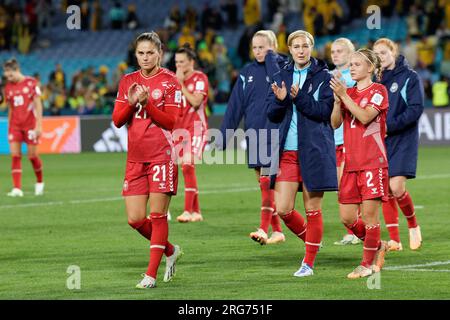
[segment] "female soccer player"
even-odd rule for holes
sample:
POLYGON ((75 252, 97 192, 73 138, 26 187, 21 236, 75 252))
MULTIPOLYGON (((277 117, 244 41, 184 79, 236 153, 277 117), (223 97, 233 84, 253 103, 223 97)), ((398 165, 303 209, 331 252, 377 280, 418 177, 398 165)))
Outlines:
POLYGON ((340 80, 335 77, 331 80, 330 85, 333 90, 335 97, 333 112, 331 118, 333 127, 337 128, 344 122, 345 160, 344 172, 340 184, 339 196, 341 221, 360 239, 364 239, 363 258, 362 263, 347 275, 350 279, 369 276, 374 272, 379 272, 384 264, 386 245, 380 238, 379 209, 381 201, 387 201, 388 185, 388 164, 384 142, 386 117, 388 106, 387 90, 383 85, 371 82, 375 72, 380 78, 381 66, 378 56, 372 51, 368 49, 360 49, 350 56, 350 70, 352 79, 356 81, 356 86, 348 89, 340 80), (357 213, 361 206, 362 220, 358 218, 357 213))
POLYGON ((266 118, 265 102, 273 74, 279 70, 279 66, 286 64, 286 58, 275 53, 278 45, 275 34, 270 30, 259 30, 252 36, 252 50, 255 57, 254 61, 243 68, 240 72, 239 77, 234 86, 220 130, 224 139, 216 143, 220 149, 225 148, 228 140, 231 136, 226 133, 235 131, 244 116, 244 130, 254 130, 257 139, 247 139, 248 161, 248 167, 254 169, 260 186, 262 202, 260 216, 260 226, 256 232, 250 233, 250 238, 262 245, 267 244, 272 244, 285 241, 285 237, 282 231, 280 220, 274 209, 274 195, 270 188, 270 179, 268 175, 268 169, 271 163, 265 163, 261 158, 260 150, 270 150, 270 130, 276 130, 278 126, 266 118), (268 227, 272 225, 272 235, 268 237, 268 227), (263 134, 261 130, 267 130, 267 135, 263 134))
POLYGON ((286 66, 275 78, 268 100, 268 115, 271 121, 280 123, 280 139, 278 149, 279 157, 275 156, 271 166, 271 175, 275 190, 275 204, 277 212, 290 230, 305 242, 306 253, 299 270, 293 274, 298 277, 312 276, 315 258, 320 247, 323 233, 322 210, 322 201, 325 191, 337 191, 335 148, 330 120, 333 104, 333 93, 329 86, 331 76, 325 62, 311 57, 314 44, 314 37, 306 31, 299 30, 290 34, 288 38, 288 47, 294 61, 286 66), (307 229, 302 215, 294 209, 296 196, 299 189, 303 190, 303 199, 307 222, 307 229))
POLYGON ((12 160, 12 167, 13 189, 7 195, 13 197, 23 197, 23 192, 21 186, 21 178, 22 174, 21 163, 21 145, 23 142, 27 144, 27 153, 35 173, 37 181, 35 185, 35 195, 43 195, 44 191, 44 187, 42 167, 42 161, 38 155, 37 148, 42 129, 42 115, 43 109, 41 99, 41 92, 37 80, 31 77, 26 76, 21 73, 19 63, 14 59, 10 59, 3 64, 4 74, 7 81, 4 90, 4 97, 9 107, 8 119, 9 121, 8 139, 10 144, 10 149, 12 160))
POLYGON ((172 195, 176 195, 177 187, 177 169, 174 163, 174 151, 171 133, 181 109, 181 89, 175 75, 168 70, 160 67, 162 51, 160 39, 155 32, 140 34, 135 41, 135 53, 140 70, 124 75, 119 84, 119 89, 112 117, 115 125, 121 127, 128 124, 128 149, 126 169, 122 195, 124 196, 129 225, 150 241, 150 259, 147 271, 142 281, 138 284, 136 288, 152 288, 156 286, 157 271, 163 254, 166 254, 166 268, 164 278, 165 282, 170 281, 175 273, 175 265, 182 252, 178 245, 173 246, 168 240, 168 233, 167 212, 172 195), (150 214, 148 219, 146 213, 148 201, 150 205, 150 214))
POLYGON ((194 222, 203 220, 199 204, 197 180, 195 170, 195 158, 201 159, 206 140, 207 127, 206 104, 207 106, 209 85, 207 76, 202 72, 194 69, 196 54, 188 45, 177 50, 175 55, 176 71, 176 75, 181 85, 183 96, 182 95, 183 107, 183 116, 176 125, 177 128, 186 129, 189 134, 182 143, 184 144, 182 152, 182 169, 185 185, 185 197, 184 212, 176 218, 178 222, 194 222))
POLYGON ((388 88, 389 102, 390 107, 387 117, 387 132, 386 143, 389 166, 389 186, 390 190, 389 201, 383 204, 383 212, 385 220, 391 239, 388 243, 389 251, 403 250, 399 235, 398 214, 397 203, 407 220, 409 232, 410 249, 415 250, 420 248, 422 240, 420 227, 417 223, 412 199, 406 189, 406 180, 415 178, 417 165, 419 136, 418 129, 418 121, 423 111, 424 105, 424 89, 420 78, 415 71, 410 68, 405 58, 398 54, 398 47, 391 39, 383 38, 376 41, 374 45, 374 50, 380 57, 383 70, 383 76, 381 82, 388 88))
MULTIPOLYGON (((351 88, 355 85, 355 81, 351 78, 349 66, 350 55, 356 50, 352 42, 346 38, 338 38, 332 43, 331 50, 331 59, 336 68, 333 72, 334 75, 346 84, 347 88, 351 88)), ((342 176, 344 164, 344 148, 343 125, 342 125, 334 131, 334 137, 336 148, 336 159, 338 182, 338 187, 342 176)), ((343 245, 358 244, 362 241, 354 235, 348 228, 347 233, 341 240, 333 243, 337 245, 343 245)))

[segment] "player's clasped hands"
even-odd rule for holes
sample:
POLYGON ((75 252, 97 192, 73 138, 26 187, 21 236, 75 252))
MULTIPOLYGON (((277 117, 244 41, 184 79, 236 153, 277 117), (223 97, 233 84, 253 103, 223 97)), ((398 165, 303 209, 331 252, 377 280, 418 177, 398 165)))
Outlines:
POLYGON ((347 87, 346 86, 343 82, 336 77, 333 77, 330 82, 330 86, 334 93, 335 99, 338 98, 339 98, 346 94, 347 87))
POLYGON ((134 83, 129 87, 128 92, 128 101, 130 105, 134 105, 138 103, 139 102, 144 107, 147 103, 149 95, 149 91, 148 87, 139 85, 138 83, 134 83))

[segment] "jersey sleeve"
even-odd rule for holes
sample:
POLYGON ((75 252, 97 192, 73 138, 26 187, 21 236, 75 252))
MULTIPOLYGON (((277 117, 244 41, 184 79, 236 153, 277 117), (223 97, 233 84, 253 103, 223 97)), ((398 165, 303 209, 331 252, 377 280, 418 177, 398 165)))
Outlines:
POLYGON ((369 101, 367 105, 367 106, 371 106, 378 111, 381 112, 388 109, 388 96, 386 88, 383 86, 381 88, 381 86, 374 90, 373 94, 369 96, 369 101))
POLYGON ((118 128, 122 127, 126 123, 127 123, 131 116, 134 110, 134 107, 129 105, 128 102, 127 91, 128 93, 128 80, 123 76, 119 83, 119 87, 117 95, 115 102, 112 118, 114 123, 118 128))
POLYGON ((205 96, 208 96, 208 90, 209 88, 208 79, 205 74, 202 74, 195 83, 194 85, 194 89, 193 93, 199 93, 205 96))
POLYGON ((37 80, 33 79, 31 86, 31 99, 34 99, 36 97, 41 97, 42 93, 37 80))
POLYGON ((178 81, 175 77, 172 77, 171 81, 169 81, 164 92, 164 106, 167 107, 172 107, 181 108, 182 96, 181 86, 178 81))

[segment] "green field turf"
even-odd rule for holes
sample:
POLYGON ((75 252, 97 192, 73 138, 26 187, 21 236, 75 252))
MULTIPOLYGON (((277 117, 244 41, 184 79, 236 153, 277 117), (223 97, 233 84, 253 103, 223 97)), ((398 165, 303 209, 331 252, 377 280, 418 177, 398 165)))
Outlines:
MULTIPOLYGON (((274 246, 260 246, 248 238, 248 234, 259 226, 260 197, 254 173, 244 165, 201 165, 197 167, 201 207, 206 221, 192 224, 180 224, 172 220, 170 224, 170 240, 183 248, 185 254, 178 264, 177 275, 171 283, 163 283, 164 261, 160 267, 157 288, 143 291, 134 288, 147 266, 149 243, 128 226, 123 201, 120 196, 126 154, 43 155, 46 193, 42 198, 33 196, 34 177, 28 159, 23 159, 25 198, 7 198, 6 193, 11 189, 10 160, 8 156, 0 156, 0 258, 1 264, 0 299, 450 299, 450 148, 420 148, 418 178, 409 182, 408 187, 417 207, 418 220, 421 225, 424 243, 418 252, 409 251, 406 220, 400 215, 401 238, 405 249, 401 252, 390 253, 386 260, 386 269, 381 274, 381 289, 368 290, 366 279, 348 280, 345 276, 359 263, 362 251, 361 245, 340 247, 332 244, 345 233, 339 221, 336 193, 327 193, 324 202, 324 246, 318 254, 314 276, 303 279, 292 277, 304 252, 304 244, 283 226, 288 239, 285 243, 274 246), (66 288, 67 268, 72 265, 79 266, 81 271, 81 290, 70 290, 66 288), (435 262, 444 262, 436 265, 422 265, 435 262), (406 269, 405 265, 419 265, 406 269)), ((180 175, 179 195, 173 198, 170 208, 174 219, 183 209, 183 179, 180 175)), ((301 197, 297 198, 297 208, 302 209, 301 197)), ((388 234, 383 227, 382 235, 385 240, 388 234)))

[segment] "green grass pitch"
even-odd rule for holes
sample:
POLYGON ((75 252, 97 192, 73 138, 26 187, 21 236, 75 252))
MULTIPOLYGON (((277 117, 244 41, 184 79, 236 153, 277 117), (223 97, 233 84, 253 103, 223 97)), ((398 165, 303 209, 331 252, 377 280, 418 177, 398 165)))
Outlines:
MULTIPOLYGON (((183 181, 180 169, 179 195, 173 198, 170 209, 173 217, 169 229, 171 242, 181 245, 185 254, 178 265, 176 278, 170 283, 163 283, 164 257, 159 271, 157 288, 143 291, 134 288, 147 268, 149 243, 128 226, 123 201, 120 195, 126 154, 43 155, 46 193, 42 198, 33 196, 34 176, 27 158, 23 157, 23 180, 24 198, 7 198, 6 193, 11 189, 10 160, 8 156, 0 156, 0 256, 1 266, 0 299, 450 299, 450 291, 450 148, 422 148, 419 153, 418 178, 409 182, 408 187, 415 203, 424 241, 422 248, 416 252, 409 251, 406 219, 400 214, 401 237, 405 251, 389 253, 381 276, 379 289, 369 289, 366 279, 348 280, 345 276, 359 263, 362 251, 361 245, 340 247, 332 244, 344 234, 344 227, 339 223, 336 193, 327 193, 324 200, 324 246, 318 253, 314 277, 301 279, 291 276, 297 269, 304 252, 304 245, 282 225, 288 240, 281 245, 261 246, 252 241, 247 235, 259 226, 260 195, 254 173, 244 165, 197 165, 201 207, 206 221, 200 223, 180 224, 173 220, 183 209, 183 181), (69 290, 66 285, 69 275, 66 270, 72 265, 79 266, 81 274, 81 289, 69 290)), ((302 203, 300 195, 295 206, 302 211, 302 203)), ((383 225, 382 238, 387 239, 387 232, 383 225)))

